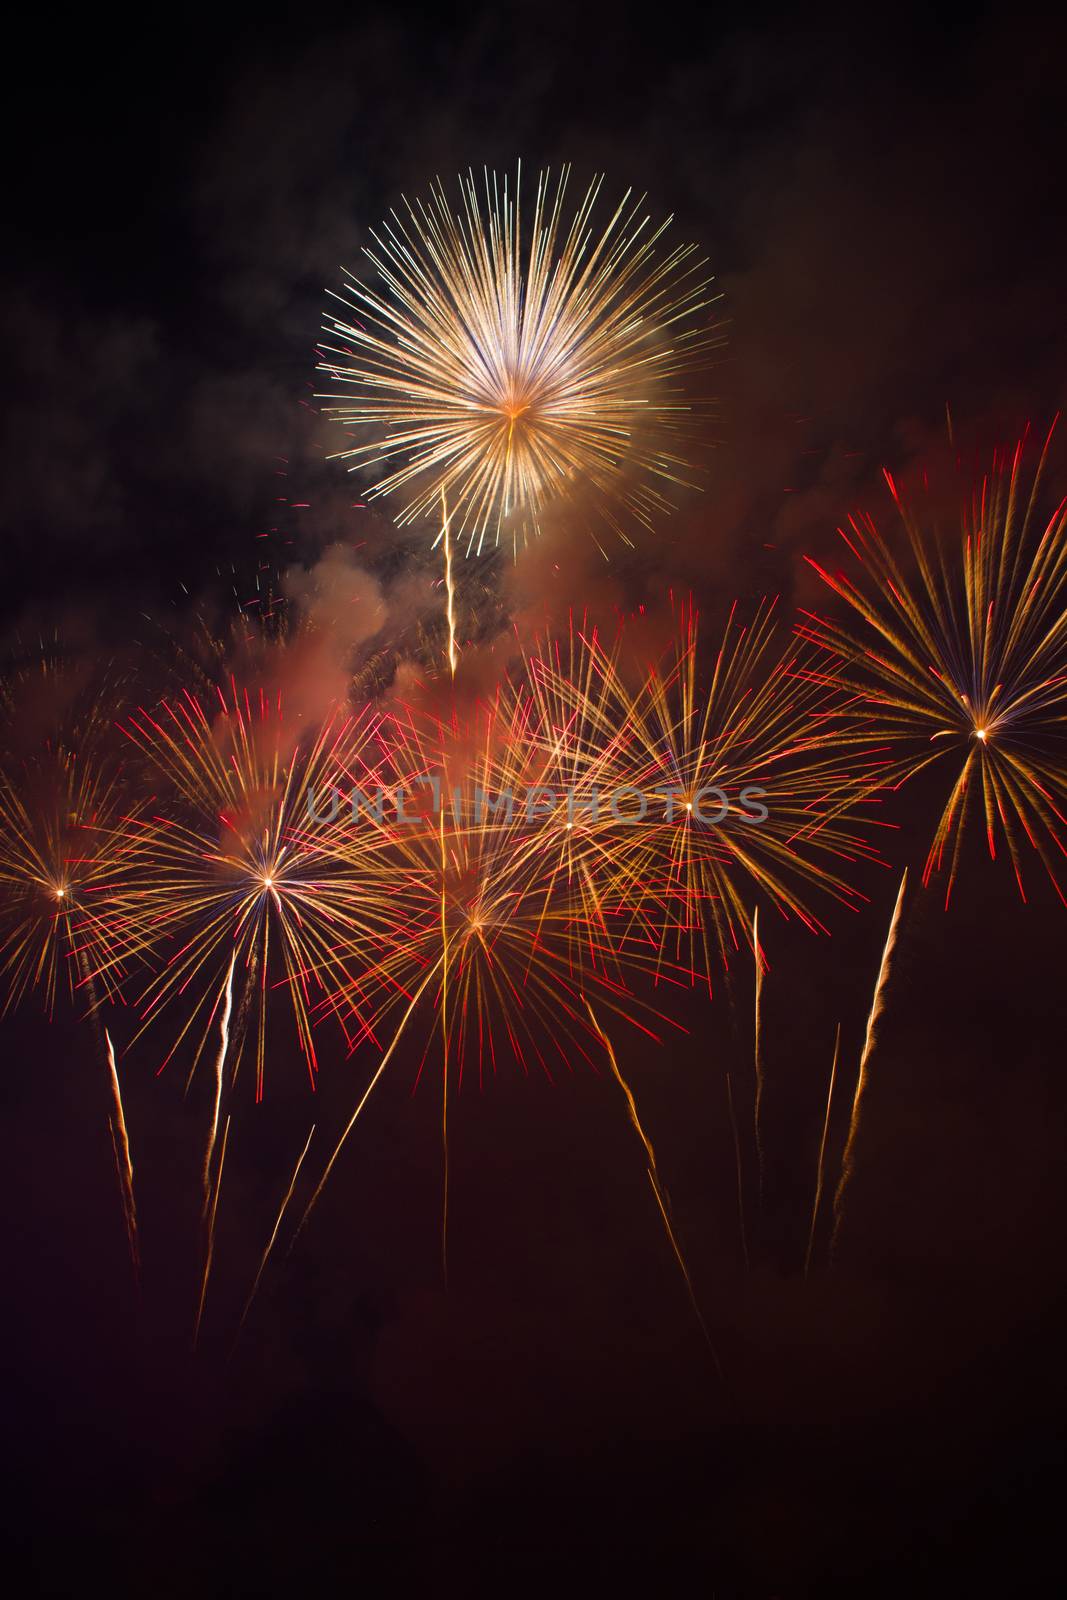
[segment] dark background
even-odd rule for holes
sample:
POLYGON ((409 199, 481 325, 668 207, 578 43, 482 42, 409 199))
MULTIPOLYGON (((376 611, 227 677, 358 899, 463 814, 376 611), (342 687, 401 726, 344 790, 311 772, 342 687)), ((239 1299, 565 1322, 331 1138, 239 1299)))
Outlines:
MULTIPOLYGON (((437 1254, 440 1158, 435 1095, 410 1095, 413 1062, 385 1083, 297 1250, 271 1274, 235 1352, 233 1332, 282 1187, 311 1122, 339 1127, 364 1065, 328 1059, 315 1103, 281 1031, 264 1105, 237 1125, 201 1349, 189 1352, 196 1265, 196 1172, 206 1105, 139 1048, 123 1063, 147 1265, 141 1302, 130 1285, 93 1030, 75 1018, 3 1022, 7 1535, 27 1589, 66 1594, 105 1574, 114 1593, 327 1593, 362 1582, 571 1586, 643 1579, 725 1595, 964 1592, 983 1579, 1023 1593, 1055 1562, 1063 1411, 1062 908, 1036 878, 1028 908, 975 844, 949 912, 936 890, 909 897, 845 1232, 831 1273, 823 1230, 812 1277, 802 1276, 811 1186, 835 1025, 843 1029, 835 1156, 899 869, 920 859, 931 813, 919 793, 907 800, 863 916, 836 915, 829 940, 774 927, 765 997, 767 1181, 759 1207, 751 1143, 751 973, 742 967, 669 1052, 621 1045, 724 1370, 719 1382, 667 1250, 617 1086, 589 1075, 550 1085, 511 1074, 460 1098, 453 1126, 452 1272, 446 1295, 437 1254), (751 1267, 741 1261, 725 1072, 742 1118, 751 1267)), ((33 23, 8 48, 5 74, 4 431, 0 559, 9 654, 56 630, 72 652, 136 664, 145 640, 263 599, 337 543, 360 549, 399 618, 386 520, 361 509, 311 399, 321 296, 397 196, 469 166, 559 163, 641 189, 707 250, 726 296, 732 342, 716 378, 723 412, 707 490, 599 584, 655 605, 669 585, 693 590, 708 613, 768 591, 809 603, 800 553, 825 554, 854 504, 885 511, 879 466, 907 475, 944 450, 946 404, 964 457, 1047 424, 1063 399, 1062 31, 1015 8, 940 21, 924 10, 753 21, 735 12, 515 6, 473 13, 308 9, 279 21, 186 11, 33 23)), ((580 554, 560 584, 594 577, 580 554)))

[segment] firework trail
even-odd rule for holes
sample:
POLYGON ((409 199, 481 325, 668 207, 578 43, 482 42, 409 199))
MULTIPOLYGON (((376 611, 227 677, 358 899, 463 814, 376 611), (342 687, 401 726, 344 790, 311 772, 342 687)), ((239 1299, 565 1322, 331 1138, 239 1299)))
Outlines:
POLYGON ((448 658, 451 677, 455 678, 458 661, 458 652, 456 639, 455 590, 452 560, 452 545, 445 493, 442 489, 442 539, 444 551, 445 567, 446 607, 448 634, 448 658))
POLYGON ((235 1348, 243 1329, 278 1236, 284 1217, 292 1198, 303 1162, 308 1152, 316 1126, 312 1124, 308 1137, 294 1167, 288 1187, 283 1197, 270 1235, 264 1250, 250 1291, 243 1309, 234 1343, 235 1348))
POLYGON ((380 464, 386 471, 368 494, 407 496, 396 521, 403 526, 434 514, 445 492, 467 553, 508 540, 516 548, 538 533, 545 510, 590 490, 600 521, 627 540, 624 518, 648 526, 671 505, 665 489, 693 478, 685 457, 700 436, 701 404, 688 400, 678 379, 706 363, 723 336, 708 315, 718 296, 692 245, 656 254, 668 223, 654 228, 629 190, 598 238, 591 222, 603 181, 597 178, 566 220, 569 170, 539 175, 530 230, 524 228, 520 168, 514 184, 486 170, 482 193, 472 174, 462 181, 458 214, 438 182, 427 201, 405 202, 406 215, 393 212, 364 253, 380 282, 376 288, 347 273, 337 312, 327 317, 320 369, 331 381, 328 413, 375 436, 339 454, 357 467, 380 464))
POLYGON ((619 1067, 613 1046, 597 1020, 593 1007, 587 999, 586 1003, 592 1025, 603 1046, 615 1078, 626 1100, 630 1121, 642 1144, 646 1155, 648 1176, 669 1244, 684 1281, 692 1309, 710 1350, 719 1377, 723 1375, 719 1358, 697 1300, 688 1266, 671 1222, 668 1202, 659 1178, 654 1148, 641 1123, 633 1093, 619 1067))
POLYGON ((448 858, 445 839, 445 810, 442 804, 439 819, 441 880, 440 895, 441 973, 440 996, 440 1013, 442 1048, 442 1214, 441 1240, 443 1278, 446 1289, 448 1281, 448 1248, 449 1149, 448 1138, 449 1035, 448 1000, 450 937, 448 922, 448 858))
POLYGON ((135 1280, 140 1278, 140 1250, 133 1180, 134 1174, 114 1047, 107 1028, 103 1032, 106 1049, 114 1111, 109 1121, 123 1211, 135 1280))
POLYGON ((342 1150, 378 1083, 385 1071, 399 1042, 403 1036, 409 1018, 440 969, 435 966, 427 972, 422 983, 411 996, 407 1007, 380 1062, 358 1102, 335 1147, 296 1229, 290 1248, 290 1252, 307 1223, 314 1208, 318 1201, 342 1150))
POLYGON ((1022 467, 1024 440, 1010 456, 998 455, 966 505, 956 553, 935 533, 924 530, 888 473, 884 474, 906 534, 907 570, 869 516, 853 516, 840 535, 864 571, 859 581, 809 562, 829 586, 860 618, 865 627, 856 635, 834 620, 808 612, 801 631, 845 667, 839 669, 886 751, 871 774, 870 791, 896 787, 925 768, 951 766, 948 792, 922 871, 924 885, 947 864, 946 907, 956 878, 971 795, 978 790, 990 856, 1002 835, 1023 900, 1022 848, 1025 840, 1040 859, 1062 902, 1064 894, 1053 867, 1066 850, 1064 830, 1067 795, 1067 502, 1062 500, 1042 530, 1034 516, 1051 434, 1050 430, 1027 493, 1022 467))
POLYGON ((841 1028, 839 1023, 835 1035, 834 1048, 823 1124, 818 1155, 816 1181, 804 1268, 805 1278, 809 1275, 817 1224, 824 1184, 825 1163, 836 1074, 838 1064, 841 1028))
POLYGON ((752 921, 752 947, 754 959, 754 1006, 753 1061, 755 1087, 753 1113, 754 1139, 757 1154, 759 1197, 762 1205, 764 1181, 764 1159, 760 1117, 764 1085, 762 1055, 762 992, 765 962, 758 935, 758 906, 754 909, 752 921))
POLYGON ((907 881, 907 869, 902 876, 875 985, 856 1082, 850 1120, 834 1202, 834 1224, 831 1245, 831 1254, 837 1248, 843 1219, 846 1193, 854 1171, 856 1143, 859 1131, 863 1097, 867 1086, 868 1066, 876 1041, 876 1026, 883 1009, 886 986, 890 975, 907 881))
POLYGON ((215 1086, 212 1115, 203 1166, 204 1214, 205 1218, 210 1200, 212 1162, 217 1139, 223 1089, 224 1066, 230 1043, 230 1024, 233 1002, 233 981, 236 952, 231 958, 226 977, 222 997, 222 1013, 220 1021, 220 1041, 216 1061, 215 1086))

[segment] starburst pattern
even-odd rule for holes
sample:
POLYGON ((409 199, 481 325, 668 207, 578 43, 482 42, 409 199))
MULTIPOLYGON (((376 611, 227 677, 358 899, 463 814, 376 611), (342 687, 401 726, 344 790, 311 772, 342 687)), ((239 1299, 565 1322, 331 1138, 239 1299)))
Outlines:
POLYGON ((321 369, 332 381, 328 411, 348 426, 372 430, 373 438, 340 453, 356 467, 379 464, 385 471, 370 493, 406 496, 396 521, 450 517, 452 539, 469 553, 504 540, 517 547, 539 531, 545 510, 582 492, 589 530, 608 526, 628 541, 627 521, 651 527, 653 518, 669 510, 671 485, 693 482, 692 449, 708 406, 688 398, 679 379, 704 364, 723 335, 709 314, 718 297, 694 246, 682 245, 656 255, 668 223, 655 227, 629 190, 599 235, 592 221, 603 180, 595 180, 567 220, 568 170, 539 176, 528 235, 520 202, 521 168, 514 185, 486 171, 482 188, 468 175, 457 214, 439 182, 426 201, 408 202, 405 216, 394 211, 365 253, 378 278, 377 285, 349 276, 328 321, 321 369))
POLYGON ((809 562, 861 620, 863 630, 853 631, 834 618, 808 612, 802 631, 838 661, 883 753, 871 788, 895 788, 925 768, 949 768, 948 793, 925 861, 923 883, 946 866, 946 905, 957 875, 967 819, 977 792, 990 856, 996 856, 998 837, 1004 841, 1024 900, 1023 855, 1028 845, 1040 860, 1062 900, 1057 863, 1064 854, 1067 799, 1067 502, 1062 500, 1044 524, 1037 521, 1037 504, 1051 431, 1029 483, 1023 469, 1024 442, 1009 454, 999 454, 968 500, 956 546, 922 524, 889 474, 885 475, 907 538, 903 559, 869 516, 853 516, 840 535, 862 570, 859 578, 809 562))

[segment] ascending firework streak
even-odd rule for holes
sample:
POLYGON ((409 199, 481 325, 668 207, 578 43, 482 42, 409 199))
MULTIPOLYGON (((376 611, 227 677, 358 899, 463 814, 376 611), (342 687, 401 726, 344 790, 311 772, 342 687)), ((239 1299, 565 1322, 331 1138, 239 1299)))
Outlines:
POLYGON ((717 1370, 722 1377, 721 1364, 695 1294, 689 1269, 671 1223, 668 1202, 659 1178, 654 1148, 641 1123, 633 1094, 619 1067, 613 1046, 597 1020, 593 1007, 587 1000, 586 1004, 593 1027, 603 1046, 615 1078, 625 1097, 631 1123, 641 1142, 646 1155, 648 1175, 667 1238, 683 1278, 692 1308, 711 1352, 717 1370))
POLYGON ((114 1048, 109 1032, 105 1027, 103 1034, 105 1042, 114 1110, 109 1122, 128 1240, 135 1279, 140 1277, 140 1252, 136 1208, 133 1183, 134 1174, 114 1048))
POLYGON ((825 1161, 827 1149, 834 1090, 839 1053, 841 1028, 839 1023, 835 1035, 834 1048, 817 1163, 816 1180, 807 1248, 805 1256, 804 1272, 805 1278, 809 1275, 824 1184, 825 1161))
POLYGON ((445 835, 445 805, 441 803, 439 818, 440 858, 440 915, 441 955, 440 1012, 442 1047, 442 1223, 441 1235, 443 1279, 446 1289, 448 1281, 448 1215, 449 1181, 448 1106, 449 1070, 449 1019, 448 1015, 450 938, 448 914, 448 858, 445 835))
POLYGON ((752 923, 752 946, 754 962, 754 1000, 753 1039, 754 1099, 753 1113, 754 1139, 757 1154, 759 1199, 762 1205, 764 1181, 764 1156, 761 1129, 761 1110, 764 1085, 762 1055, 762 994, 765 960, 759 941, 758 930, 758 906, 754 909, 752 923))
POLYGON ((235 1348, 244 1326, 278 1236, 284 1216, 292 1198, 303 1162, 308 1152, 315 1129, 314 1123, 295 1165, 287 1190, 284 1195, 271 1233, 261 1258, 257 1272, 243 1310, 234 1343, 235 1348))
POLYGON ((624 515, 651 528, 653 517, 670 509, 665 486, 691 482, 686 455, 699 436, 699 405, 687 400, 677 379, 706 360, 723 337, 707 316, 718 297, 692 245, 655 254, 668 223, 652 229, 641 200, 626 194, 599 238, 591 227, 602 180, 595 180, 566 222, 567 167, 556 177, 540 174, 529 233, 523 227, 520 168, 514 186, 486 170, 483 195, 471 174, 462 183, 458 215, 438 182, 427 201, 406 202, 406 217, 393 212, 365 254, 381 282, 377 288, 347 274, 337 313, 327 317, 320 369, 336 386, 320 397, 343 423, 374 430, 374 439, 339 453, 356 467, 384 463, 386 472, 369 494, 405 493, 400 526, 434 515, 445 492, 468 554, 506 538, 516 547, 538 532, 545 509, 589 489, 600 520, 625 538, 624 515))
POLYGON ((1067 797, 1067 502, 1062 500, 1042 531, 1035 531, 1035 507, 1051 431, 1028 492, 1021 479, 1022 442, 1010 457, 996 456, 991 474, 981 480, 965 512, 959 553, 947 552, 941 540, 923 531, 889 474, 885 475, 906 531, 914 573, 910 576, 869 516, 853 517, 840 535, 865 569, 866 583, 811 564, 867 625, 857 636, 832 620, 810 613, 803 632, 846 665, 843 674, 888 754, 875 770, 869 789, 892 787, 937 762, 953 764, 952 782, 923 869, 923 884, 947 862, 946 905, 958 870, 970 795, 980 790, 989 855, 994 856, 1000 829, 1024 900, 1021 849, 1024 837, 1039 857, 1062 901, 1065 897, 1053 867, 1064 852, 1067 797))
POLYGON ((203 1215, 205 1220, 210 1202, 212 1166, 218 1131, 223 1093, 224 1067, 230 1044, 230 1026, 233 1004, 233 982, 236 957, 235 951, 231 957, 221 997, 222 1005, 219 1048, 216 1059, 215 1084, 212 1115, 206 1148, 203 1169, 203 1215))
POLYGON ((446 608, 448 635, 448 657, 451 676, 454 680, 458 663, 458 652, 456 639, 455 591, 452 562, 452 544, 449 526, 449 519, 444 490, 442 490, 442 537, 445 565, 446 608))
POLYGON ((841 1170, 834 1201, 834 1224, 831 1245, 831 1253, 836 1249, 842 1224, 847 1187, 853 1175, 856 1143, 859 1131, 863 1097, 867 1086, 868 1065, 876 1042, 876 1026, 883 1009, 885 989, 889 979, 907 881, 907 869, 901 880, 875 985, 856 1082, 849 1127, 842 1159, 841 1170))

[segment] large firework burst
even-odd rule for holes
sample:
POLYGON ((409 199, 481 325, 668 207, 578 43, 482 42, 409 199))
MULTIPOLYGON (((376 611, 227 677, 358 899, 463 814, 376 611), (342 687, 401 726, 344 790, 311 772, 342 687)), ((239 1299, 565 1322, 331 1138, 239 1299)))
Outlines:
MULTIPOLYGON (((381 875, 394 910, 394 933, 355 974, 346 975, 342 996, 353 1018, 350 1043, 371 1039, 382 1045, 396 1035, 391 1018, 407 1017, 413 1000, 426 994, 437 1012, 458 1087, 468 1064, 480 1080, 508 1057, 526 1073, 534 1066, 549 1076, 599 1052, 598 1031, 589 1021, 586 997, 636 1023, 639 1010, 605 920, 602 896, 609 879, 602 850, 576 845, 566 794, 565 741, 554 738, 543 720, 544 706, 523 682, 508 680, 492 696, 461 716, 397 703, 383 721, 385 791, 410 814, 370 865, 358 835, 362 822, 335 836, 343 855, 354 848, 350 870, 381 875)), ((639 951, 629 965, 633 972, 645 964, 639 951)))
POLYGON ((656 253, 667 224, 653 225, 629 190, 599 235, 591 221, 603 182, 596 179, 567 219, 568 169, 539 175, 528 233, 520 205, 521 167, 514 184, 487 171, 480 187, 471 175, 461 182, 461 209, 454 211, 442 185, 389 218, 365 253, 380 281, 376 287, 349 275, 337 299, 343 309, 328 317, 321 369, 333 380, 329 410, 343 422, 373 429, 373 438, 340 453, 356 467, 382 463, 387 470, 370 493, 406 495, 397 521, 450 518, 452 539, 469 552, 503 540, 518 546, 538 531, 545 508, 585 486, 597 511, 588 525, 607 524, 625 539, 628 518, 646 525, 669 508, 669 487, 693 477, 688 458, 702 407, 687 398, 678 381, 682 373, 702 364, 722 336, 707 314, 718 297, 693 245, 656 253))
POLYGON ((1051 431, 1032 477, 1024 482, 1022 441, 1011 454, 998 454, 966 504, 956 551, 935 530, 924 529, 889 474, 885 475, 907 537, 908 560, 902 560, 869 516, 853 516, 840 535, 864 570, 860 580, 809 563, 866 624, 858 634, 833 619, 807 612, 803 631, 839 660, 880 744, 889 746, 874 781, 889 788, 935 763, 951 768, 948 793, 926 858, 923 883, 947 863, 946 905, 955 880, 971 797, 978 790, 990 856, 1002 835, 1024 900, 1022 856, 1025 841, 1041 860, 1061 899, 1065 899, 1054 868, 1064 849, 1067 797, 1067 500, 1041 526, 1034 515, 1051 431))
MULTIPOLYGON (((223 1015, 223 1054, 231 1053, 230 1078, 236 1075, 253 1006, 256 1014, 256 1097, 263 1092, 268 991, 276 985, 288 991, 300 1045, 313 1080, 317 1062, 310 1013, 328 973, 334 974, 357 947, 363 953, 392 919, 387 901, 374 898, 373 885, 383 880, 360 876, 349 844, 344 861, 329 841, 336 818, 318 816, 323 796, 365 778, 364 756, 372 757, 374 717, 345 711, 309 727, 288 722, 280 696, 254 695, 232 683, 227 696, 218 688, 215 715, 192 693, 131 717, 125 731, 146 757, 167 794, 131 831, 143 869, 121 899, 144 953, 163 953, 163 964, 142 994, 145 1026, 168 1004, 180 1000, 180 1019, 169 1055, 200 1019, 204 1024, 194 1064, 214 1015, 223 1015)), ((365 852, 378 848, 380 836, 365 829, 358 838, 365 852)))
MULTIPOLYGON (((627 972, 649 963, 641 948, 622 959, 605 920, 600 853, 574 848, 564 783, 570 768, 565 745, 542 720, 546 704, 521 681, 506 680, 491 698, 462 716, 397 703, 382 730, 390 752, 381 769, 394 800, 414 809, 375 865, 394 918, 393 929, 357 970, 344 972, 340 989, 325 1002, 332 1013, 348 1015, 351 1048, 368 1041, 381 1052, 379 1064, 335 1147, 304 1216, 309 1215, 335 1162, 401 1039, 414 1033, 419 1010, 429 1017, 419 1077, 436 1039, 440 1040, 444 1174, 442 1257, 447 1278, 449 1103, 469 1064, 481 1083, 506 1058, 547 1075, 607 1056, 616 1077, 619 1071, 597 1010, 618 1015, 656 1037, 627 981, 627 972)), ((355 857, 348 866, 366 882, 368 865, 355 827, 348 834, 355 857)), ((664 1211, 664 1223, 684 1273, 685 1266, 664 1211)), ((336 835, 341 861, 348 855, 344 833, 336 835)))
POLYGON ((52 1016, 60 991, 81 995, 87 1010, 93 1010, 102 996, 116 993, 135 939, 115 900, 137 851, 126 829, 130 805, 117 777, 102 767, 91 753, 81 755, 52 749, 0 776, 0 961, 9 983, 3 1009, 19 1005, 33 990, 41 994, 46 1012, 52 1016))
POLYGON ((624 661, 618 642, 605 643, 591 632, 566 657, 544 650, 530 667, 541 696, 558 708, 552 723, 571 773, 581 772, 572 848, 598 857, 603 896, 624 947, 652 949, 660 975, 712 984, 713 954, 728 967, 731 953, 752 942, 752 905, 763 897, 779 912, 824 931, 808 900, 819 891, 855 908, 861 898, 843 875, 857 861, 877 856, 851 811, 858 789, 850 757, 854 732, 837 685, 813 668, 813 653, 793 642, 779 643, 774 602, 761 604, 747 622, 732 608, 717 651, 704 662, 695 611, 683 607, 673 649, 644 668, 624 661))
POLYGON ((116 994, 131 947, 131 929, 116 910, 114 896, 130 872, 135 854, 125 823, 139 809, 107 747, 109 715, 117 685, 111 673, 93 675, 55 646, 7 678, 2 689, 3 768, 0 772, 0 963, 8 978, 4 1009, 17 1005, 36 991, 50 1016, 63 990, 93 1011, 102 996, 116 994))

